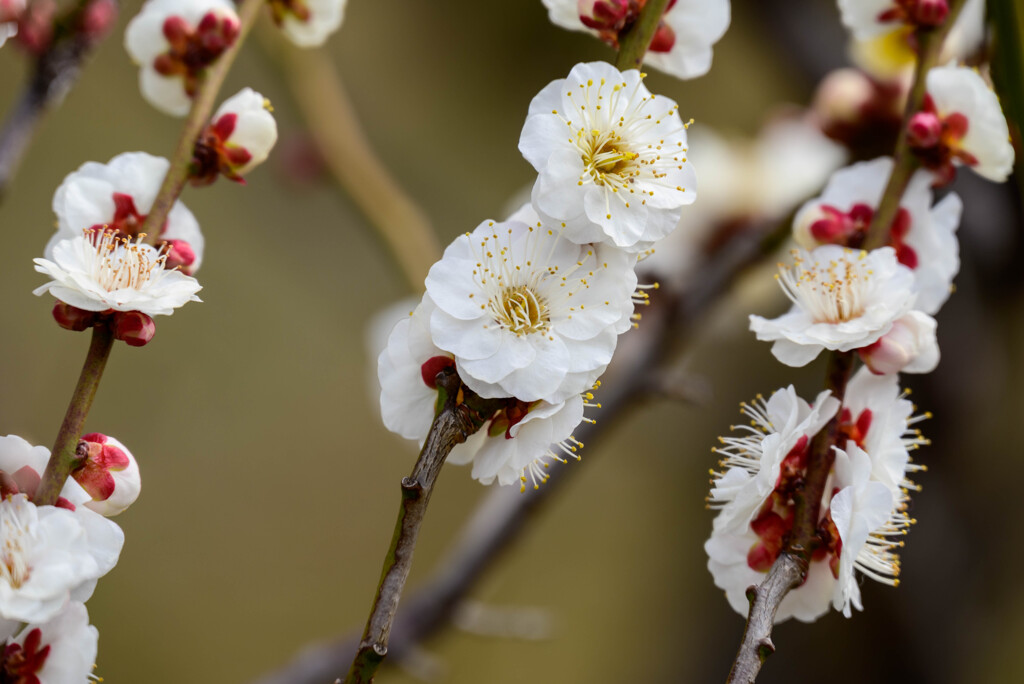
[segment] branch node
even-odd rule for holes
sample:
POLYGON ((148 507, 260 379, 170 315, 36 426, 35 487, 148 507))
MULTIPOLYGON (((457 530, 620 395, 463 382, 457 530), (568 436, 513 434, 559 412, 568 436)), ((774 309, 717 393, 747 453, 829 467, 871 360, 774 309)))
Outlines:
POLYGON ((766 659, 776 651, 775 647, 770 637, 765 636, 758 643, 758 657, 762 664, 763 664, 766 659))

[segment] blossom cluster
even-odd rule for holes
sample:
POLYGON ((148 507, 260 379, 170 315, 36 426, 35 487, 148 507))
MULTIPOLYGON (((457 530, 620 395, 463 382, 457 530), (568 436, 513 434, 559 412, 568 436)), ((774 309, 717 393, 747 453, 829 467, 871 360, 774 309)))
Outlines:
POLYGON ((429 272, 422 301, 393 331, 378 361, 384 425, 404 437, 422 441, 429 430, 438 398, 435 382, 438 372, 453 367, 468 390, 501 405, 479 432, 452 452, 450 462, 473 463, 472 476, 485 483, 543 482, 548 462, 577 458, 580 444, 572 435, 594 398, 592 391, 613 356, 619 336, 635 324, 634 307, 649 300, 634 270, 639 259, 676 227, 685 207, 696 199, 696 176, 687 156, 687 132, 674 101, 648 91, 638 70, 621 72, 605 62, 577 64, 566 77, 548 84, 531 102, 518 147, 537 172, 530 202, 504 221, 485 220, 474 231, 456 238, 429 272))
MULTIPOLYGON (((779 265, 778 282, 793 306, 774 320, 751 314, 750 328, 760 340, 773 342, 772 355, 793 368, 808 364, 825 351, 859 358, 863 365, 847 384, 843 379, 808 404, 790 386, 742 407, 751 424, 739 427, 714 450, 722 457, 713 476, 709 505, 718 510, 706 548, 709 570, 737 613, 747 614, 746 588, 758 584, 795 537, 798 510, 820 510, 813 535, 809 569, 801 585, 785 595, 775 619, 813 621, 833 607, 847 616, 862 607, 857 573, 895 587, 900 571, 897 549, 913 520, 908 512, 912 473, 923 468, 913 463, 910 452, 927 442, 914 425, 922 419, 900 389, 899 373, 928 373, 939 364, 936 315, 951 294, 959 267, 958 228, 963 202, 951 191, 935 202, 935 191, 951 181, 961 165, 992 181, 1005 181, 1014 161, 1006 124, 997 99, 976 70, 950 64, 927 72, 922 109, 908 116, 902 134, 917 169, 895 196, 889 184, 897 162, 886 156, 835 171, 820 195, 801 206, 793 221, 794 248, 791 263, 779 265), (820 501, 805 501, 811 466, 828 466, 820 501), (832 450, 821 460, 821 444, 832 450)), ((916 26, 942 24, 948 11, 944 1, 847 3, 839 0, 845 21, 859 38, 885 34, 893 23, 916 26)), ((874 113, 859 108, 853 118, 871 119, 874 113)))

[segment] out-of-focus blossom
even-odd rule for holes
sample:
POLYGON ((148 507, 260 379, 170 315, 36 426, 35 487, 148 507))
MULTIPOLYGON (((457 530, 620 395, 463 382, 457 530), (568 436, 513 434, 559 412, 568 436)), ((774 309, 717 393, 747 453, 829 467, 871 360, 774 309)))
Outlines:
POLYGON ((281 27, 287 38, 296 45, 303 47, 315 47, 323 44, 329 36, 337 30, 341 25, 347 0, 270 0, 272 16, 276 24, 281 27))
POLYGON ((183 116, 188 113, 204 72, 237 40, 240 27, 234 4, 228 0, 147 0, 138 14, 128 24, 125 34, 125 48, 133 60, 140 65, 140 88, 144 98, 159 110, 174 116, 183 116))
MULTIPOLYGON (((52 205, 57 218, 58 229, 48 242, 44 256, 52 260, 54 247, 59 241, 78 237, 85 228, 105 228, 115 232, 121 237, 136 238, 151 208, 170 165, 166 159, 141 152, 129 152, 118 155, 105 164, 87 162, 67 176, 55 192, 52 205)), ((159 234, 169 245, 167 267, 177 267, 187 274, 196 273, 202 262, 205 242, 197 220, 182 202, 175 201, 159 234)))
POLYGON ((15 636, 0 644, 0 681, 33 684, 60 684, 90 681, 97 653, 98 630, 89 624, 88 612, 82 602, 70 602, 61 612, 48 621, 41 624, 28 624, 15 636))
MULTIPOLYGON (((656 31, 644 63, 674 76, 685 79, 698 77, 708 72, 712 61, 712 47, 724 34, 730 24, 730 3, 726 0, 670 0, 656 31)), ((634 24, 645 2, 618 0, 543 0, 552 22, 563 28, 591 33, 618 50, 620 35, 634 24)))
POLYGON ((696 176, 687 159, 686 130, 673 100, 651 94, 642 83, 642 75, 634 69, 621 73, 608 63, 598 62, 575 65, 567 78, 551 82, 532 100, 518 148, 539 173, 532 194, 533 207, 547 225, 564 228, 564 237, 576 243, 607 242, 632 251, 642 251, 674 229, 684 206, 696 200, 696 176))
POLYGON ((0 0, 0 47, 9 39, 17 34, 18 30, 18 25, 21 15, 25 11, 27 2, 26 0, 0 0))

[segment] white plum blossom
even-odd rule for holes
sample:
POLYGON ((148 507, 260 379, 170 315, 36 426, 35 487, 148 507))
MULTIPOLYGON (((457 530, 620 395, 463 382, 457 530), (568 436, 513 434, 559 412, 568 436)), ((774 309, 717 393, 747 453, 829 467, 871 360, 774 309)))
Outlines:
POLYGON ((341 25, 347 0, 270 0, 272 15, 275 21, 282 29, 285 35, 291 42, 300 47, 315 47, 323 44, 341 25))
POLYGON ((429 319, 432 342, 453 355, 462 381, 483 398, 513 397, 527 403, 542 400, 556 405, 591 388, 610 360, 620 334, 630 327, 637 281, 633 268, 637 257, 604 244, 579 245, 567 240, 542 222, 530 225, 516 221, 501 222, 485 221, 471 234, 460 235, 446 250, 442 259, 431 268, 426 280, 427 294, 437 307, 429 319))
POLYGON ((119 440, 100 433, 91 433, 82 436, 80 440, 86 444, 86 457, 83 463, 72 472, 72 477, 89 494, 90 499, 83 504, 88 508, 106 517, 116 516, 125 510, 138 498, 141 488, 141 478, 137 461, 130 451, 119 440))
MULTIPOLYGON (((955 234, 962 211, 962 202, 956 193, 949 193, 933 207, 932 174, 922 170, 913 175, 900 201, 900 208, 890 228, 889 245, 895 249, 897 261, 913 271, 917 293, 915 308, 928 314, 936 314, 950 294, 953 280, 960 268, 958 243, 955 234)), ((860 162, 836 171, 830 178, 821 195, 805 203, 797 213, 793 223, 794 237, 798 244, 809 250, 824 244, 839 244, 857 248, 863 241, 892 171, 893 161, 887 156, 870 161, 860 162)))
POLYGON ((937 367, 940 356, 936 333, 937 323, 935 319, 924 313, 914 310, 895 321, 891 330, 874 343, 858 350, 859 356, 869 369, 875 374, 916 373, 930 373, 937 367))
POLYGON ((723 458, 718 464, 725 472, 715 472, 708 501, 711 507, 720 509, 714 523, 716 529, 745 530, 776 487, 783 462, 789 456, 798 457, 806 450, 809 442, 837 412, 840 403, 826 390, 819 394, 811 405, 798 396, 791 385, 773 393, 767 401, 760 397, 750 404, 741 404, 743 414, 750 418, 750 425, 732 426, 744 433, 740 436, 723 437, 719 439, 721 446, 712 450, 723 458))
POLYGON ((73 511, 52 506, 34 506, 25 494, 16 494, 0 499, 0 617, 24 622, 41 623, 50 620, 62 609, 69 599, 84 600, 92 593, 96 579, 106 573, 116 562, 123 540, 123 534, 104 537, 93 533, 101 528, 93 528, 96 519, 108 525, 114 524, 91 511, 73 511))
POLYGON ((203 155, 210 155, 214 173, 220 171, 230 178, 236 180, 267 159, 277 139, 277 128, 268 100, 259 93, 248 87, 223 102, 212 118, 211 123, 198 146, 203 148, 203 155))
POLYGON ((642 75, 634 69, 621 73, 608 63, 596 62, 575 65, 567 78, 553 81, 532 100, 519 143, 520 151, 539 173, 532 192, 532 205, 545 223, 564 227, 564 236, 575 243, 606 242, 638 253, 676 228, 683 207, 696 199, 696 175, 687 158, 686 128, 679 116, 677 103, 665 97, 652 95, 642 83, 642 75))
MULTIPOLYGON (((712 59, 712 47, 724 34, 730 23, 730 0, 675 0, 669 3, 644 60, 645 64, 682 79, 696 78, 710 71, 712 59)), ((636 19, 636 4, 620 0, 543 0, 551 21, 558 26, 569 30, 589 32, 617 48, 619 33, 636 19)))
MULTIPOLYGON (((43 256, 53 260, 53 249, 58 242, 80 236, 83 229, 105 226, 125 237, 135 237, 151 209, 170 164, 166 159, 143 152, 128 152, 116 156, 106 164, 87 162, 66 177, 54 194, 52 206, 57 218, 57 230, 48 243, 43 256)), ((159 237, 171 245, 172 265, 179 265, 189 274, 196 272, 202 262, 205 242, 197 220, 182 202, 176 201, 169 212, 159 237)))
POLYGON ((35 682, 39 684, 59 684, 91 681, 91 676, 96 658, 98 642, 98 630, 89 624, 88 612, 84 604, 79 602, 70 602, 58 615, 43 624, 28 624, 15 636, 7 641, 6 648, 0 650, 0 673, 5 672, 5 664, 16 668, 13 674, 23 677, 14 681, 35 682))
POLYGON ((941 127, 936 144, 945 155, 951 155, 953 163, 965 163, 981 176, 995 182, 1004 182, 1012 170, 1015 153, 1009 139, 1009 130, 997 97, 976 70, 966 67, 946 66, 931 69, 926 77, 927 95, 933 108, 933 113, 941 127))
MULTIPOLYGON (((549 460, 566 461, 565 455, 576 457, 577 450, 582 446, 572 438, 572 432, 583 420, 583 408, 593 396, 589 392, 556 404, 540 401, 527 404, 511 398, 481 429, 464 443, 456 446, 446 461, 456 465, 473 464, 472 477, 488 485, 496 480, 503 486, 531 477, 535 486, 547 479, 544 472, 549 460)), ((426 294, 415 310, 395 325, 378 360, 378 375, 381 387, 380 405, 386 428, 406 438, 422 442, 428 433, 435 411, 438 394, 433 378, 438 372, 454 363, 452 355, 433 345, 429 327, 435 305, 426 294)))
POLYGON ((779 283, 794 305, 788 313, 771 320, 755 315, 750 315, 750 327, 760 341, 774 341, 772 352, 779 361, 789 366, 800 367, 812 361, 823 349, 850 351, 873 344, 891 329, 894 322, 913 308, 915 296, 913 274, 896 260, 895 252, 890 246, 867 252, 859 252, 833 245, 823 245, 809 253, 794 249, 794 264, 788 267, 780 264, 779 283))
POLYGON ((101 312, 111 310, 122 312, 140 312, 149 316, 172 314, 174 310, 189 301, 201 301, 195 294, 202 288, 195 279, 176 270, 164 268, 166 255, 149 245, 114 236, 110 231, 88 229, 73 239, 60 241, 53 247, 53 260, 38 258, 34 260, 36 271, 53 279, 35 290, 34 294, 41 295, 47 292, 62 302, 86 311, 101 312))
POLYGON ((174 116, 184 116, 189 110, 203 73, 238 37, 240 23, 233 3, 228 0, 147 0, 138 14, 127 25, 124 41, 125 47, 134 62, 140 65, 140 87, 143 97, 159 110, 174 116))

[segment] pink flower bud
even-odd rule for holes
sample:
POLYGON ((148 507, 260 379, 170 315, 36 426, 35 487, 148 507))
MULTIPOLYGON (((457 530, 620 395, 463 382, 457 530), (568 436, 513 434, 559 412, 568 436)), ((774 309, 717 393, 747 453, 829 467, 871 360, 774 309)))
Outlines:
POLYGON ((858 350, 861 359, 874 374, 881 375, 901 372, 922 373, 932 372, 939 361, 939 352, 936 339, 936 322, 932 317, 917 311, 912 311, 895 322, 889 332, 873 344, 858 350))
POLYGON ((918 24, 926 26, 939 26, 944 22, 949 12, 949 7, 946 0, 917 0, 916 4, 913 9, 912 18, 918 24))
POLYGON ((99 433, 84 434, 81 440, 86 445, 87 456, 73 472, 72 476, 93 499, 83 505, 107 517, 116 516, 129 507, 139 496, 141 485, 139 468, 136 460, 128 449, 116 439, 99 433))
POLYGON ((74 331, 82 331, 93 326, 96 322, 97 316, 97 312, 86 311, 57 300, 52 311, 52 315, 60 327, 74 331))
POLYGON ((192 275, 192 266, 196 259, 196 255, 188 241, 171 239, 166 241, 166 255, 165 268, 170 269, 177 268, 187 275, 192 275))
POLYGON ((577 6, 580 19, 585 26, 598 30, 616 30, 629 12, 629 0, 578 0, 577 6))
POLYGON ((933 147, 939 142, 942 131, 942 122, 936 114, 928 112, 918 112, 912 116, 909 122, 907 131, 910 143, 914 147, 924 148, 933 147))
POLYGON ((676 38, 674 30, 668 25, 662 21, 658 25, 649 48, 650 52, 662 53, 671 51, 674 46, 676 38))
POLYGON ((95 41, 102 39, 107 33, 116 21, 118 12, 114 0, 93 0, 84 9, 81 19, 81 29, 84 34, 95 41))
POLYGON ((155 323, 151 317, 139 311, 130 311, 126 312, 116 312, 114 316, 114 338, 125 342, 130 346, 140 347, 145 345, 155 336, 155 323))
POLYGON ((183 44, 188 38, 192 32, 192 28, 186 20, 179 16, 175 15, 169 17, 164 21, 162 30, 165 37, 171 45, 183 44))

